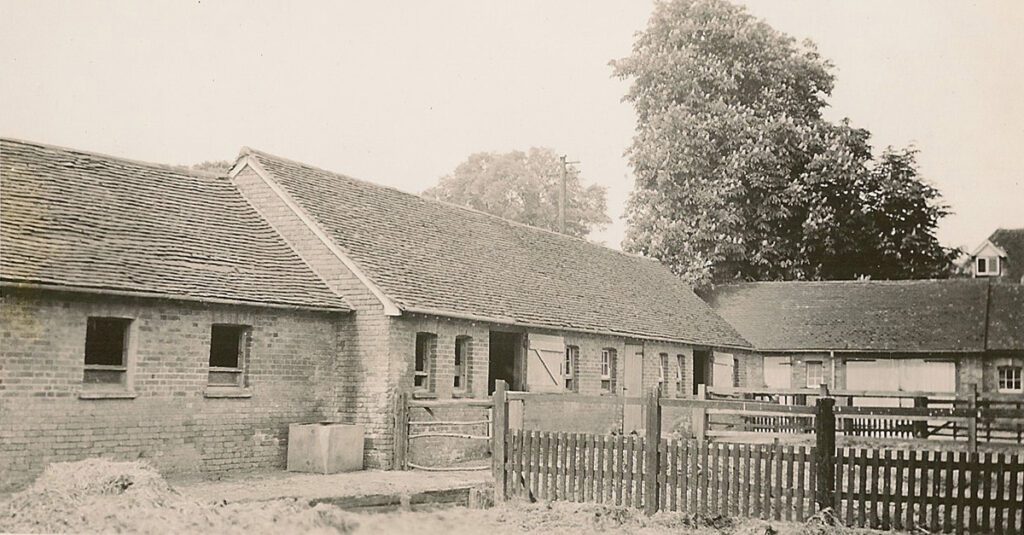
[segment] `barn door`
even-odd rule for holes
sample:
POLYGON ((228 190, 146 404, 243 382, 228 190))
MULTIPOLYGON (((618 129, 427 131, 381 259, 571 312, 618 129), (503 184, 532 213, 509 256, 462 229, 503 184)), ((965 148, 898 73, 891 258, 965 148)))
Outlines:
POLYGON ((532 333, 528 335, 529 347, 527 352, 526 365, 527 390, 535 392, 560 392, 564 390, 560 368, 564 358, 565 349, 564 338, 559 336, 545 335, 532 333))
MULTIPOLYGON (((642 398, 643 394, 643 349, 642 345, 625 345, 623 388, 623 396, 629 398, 642 398)), ((623 432, 628 433, 639 430, 642 426, 642 407, 640 403, 626 403, 623 410, 623 432)))

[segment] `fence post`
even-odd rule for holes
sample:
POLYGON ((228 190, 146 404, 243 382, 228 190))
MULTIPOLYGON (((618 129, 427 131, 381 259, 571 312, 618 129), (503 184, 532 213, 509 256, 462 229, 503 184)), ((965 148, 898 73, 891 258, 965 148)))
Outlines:
MULTIPOLYGON (((913 429, 913 434, 915 438, 928 438, 928 422, 924 420, 919 421, 914 421, 912 425, 913 429)), ((929 401, 927 397, 920 396, 913 398, 914 408, 927 408, 929 401)))
MULTIPOLYGON (((691 410, 691 429, 695 437, 699 441, 705 439, 707 427, 707 410, 703 407, 698 407, 691 410)), ((707 396, 706 385, 699 383, 696 400, 706 400, 707 396)))
POLYGON ((834 398, 823 397, 816 400, 815 432, 816 440, 816 475, 817 503, 820 510, 833 506, 835 487, 835 458, 836 450, 835 429, 834 398))
POLYGON ((506 441, 509 430, 508 407, 506 395, 507 385, 504 380, 496 380, 495 389, 493 394, 492 421, 492 472, 495 483, 495 498, 502 501, 506 500, 506 483, 507 473, 505 468, 506 460, 506 441))
POLYGON ((406 469, 408 440, 408 394, 405 392, 400 392, 395 396, 394 419, 394 437, 392 470, 402 470, 406 469))
POLYGON ((661 439, 661 418, 660 385, 653 387, 647 397, 645 410, 644 473, 643 477, 644 485, 644 512, 649 516, 657 512, 660 503, 658 479, 660 468, 659 446, 661 439))
POLYGON ((968 422, 968 451, 971 453, 977 453, 977 410, 978 400, 977 385, 973 383, 968 385, 968 407, 970 410, 970 416, 968 422))

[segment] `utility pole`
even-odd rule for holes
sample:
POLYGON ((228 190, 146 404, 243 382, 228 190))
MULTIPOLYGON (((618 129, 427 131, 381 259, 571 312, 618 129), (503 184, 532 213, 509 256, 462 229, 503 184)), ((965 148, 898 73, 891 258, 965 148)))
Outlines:
POLYGON ((581 163, 578 161, 573 161, 569 162, 566 155, 562 155, 560 158, 562 168, 561 171, 561 181, 559 193, 558 216, 558 226, 560 234, 565 234, 565 210, 567 191, 567 185, 568 165, 581 163))

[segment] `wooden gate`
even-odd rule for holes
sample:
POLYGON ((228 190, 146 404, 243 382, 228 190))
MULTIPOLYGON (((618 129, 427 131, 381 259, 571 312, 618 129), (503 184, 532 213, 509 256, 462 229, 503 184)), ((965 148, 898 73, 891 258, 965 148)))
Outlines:
POLYGON ((416 469, 431 471, 489 470, 493 424, 492 417, 492 399, 423 400, 410 399, 407 393, 396 395, 394 430, 395 443, 392 467, 399 470, 416 469))

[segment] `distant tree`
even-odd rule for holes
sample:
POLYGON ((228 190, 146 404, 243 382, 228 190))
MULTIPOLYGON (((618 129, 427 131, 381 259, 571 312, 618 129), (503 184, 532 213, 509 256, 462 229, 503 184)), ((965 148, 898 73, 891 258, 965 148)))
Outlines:
POLYGON ((645 31, 640 34, 629 57, 612 62, 616 76, 634 81, 625 98, 637 111, 637 133, 627 153, 637 181, 628 203, 625 249, 659 259, 682 277, 699 284, 736 279, 904 278, 945 272, 948 254, 936 241, 933 224, 946 213, 936 190, 918 180, 912 151, 889 151, 877 164, 873 163, 868 131, 826 121, 821 115, 834 84, 831 64, 820 56, 811 42, 799 43, 724 0, 679 0, 658 3, 645 31), (919 223, 910 234, 885 225, 903 224, 899 216, 886 217, 878 212, 913 205, 919 223), (878 254, 895 254, 897 259, 873 258, 878 254), (910 243, 924 253, 909 254, 910 243), (907 237, 891 244, 896 235, 907 237))
MULTIPOLYGON (((558 232, 558 203, 562 166, 557 153, 551 148, 531 148, 528 152, 518 151, 503 153, 476 153, 457 166, 452 173, 441 178, 438 184, 424 192, 424 196, 465 206, 515 221, 558 232)), ((596 184, 584 188, 578 171, 570 166, 567 177, 565 217, 567 235, 583 237, 611 222, 606 213, 606 190, 596 184)))
POLYGON ((198 171, 202 171, 216 173, 226 173, 230 171, 233 165, 232 162, 226 161, 205 161, 201 163, 189 166, 189 169, 198 171))

